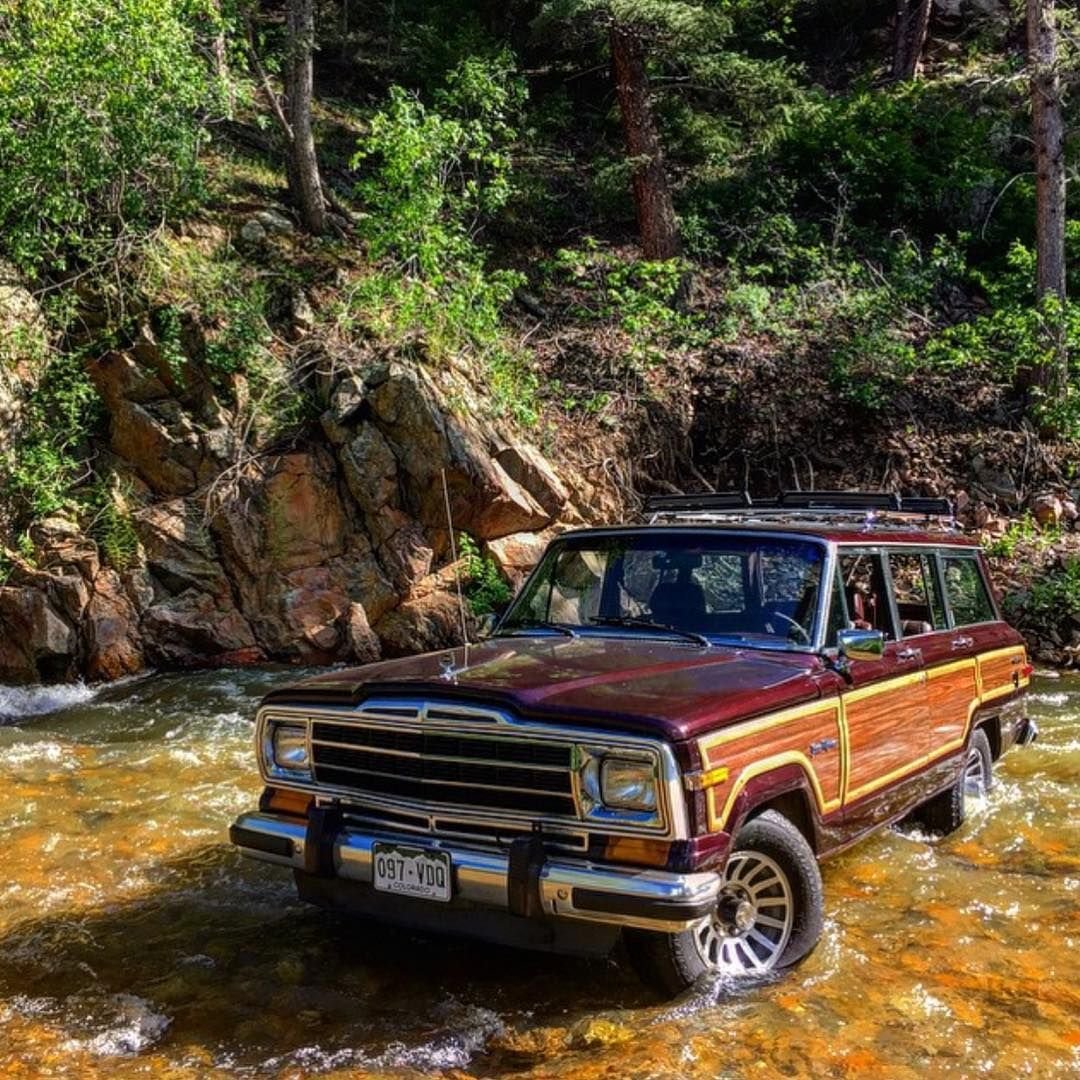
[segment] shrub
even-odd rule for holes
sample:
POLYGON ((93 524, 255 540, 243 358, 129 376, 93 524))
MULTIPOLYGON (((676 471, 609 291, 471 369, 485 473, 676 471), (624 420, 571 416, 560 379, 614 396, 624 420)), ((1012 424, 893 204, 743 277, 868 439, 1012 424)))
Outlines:
POLYGON ((357 166, 368 164, 373 169, 357 188, 369 211, 362 229, 371 254, 381 265, 353 290, 349 306, 378 331, 403 337, 414 331, 423 332, 429 354, 437 360, 468 352, 478 358, 490 373, 493 405, 524 423, 536 422, 535 380, 524 357, 504 338, 500 312, 525 278, 512 270, 490 270, 478 236, 485 222, 505 204, 511 193, 509 148, 516 134, 512 122, 524 99, 524 89, 505 55, 493 60, 467 58, 452 71, 430 108, 398 86, 391 89, 388 105, 372 119, 370 132, 353 162, 357 166))
POLYGON ((465 594, 473 614, 478 616, 501 610, 512 598, 512 591, 502 575, 496 563, 489 557, 482 556, 476 542, 467 534, 462 533, 459 538, 459 550, 465 564, 466 585, 465 594))
POLYGON ((201 112, 211 95, 206 67, 198 55, 190 18, 202 5, 184 0, 23 0, 0 11, 0 211, 0 245, 24 270, 63 269, 72 262, 98 264, 109 259, 160 223, 162 214, 188 201, 199 189, 198 151, 202 140, 201 112))

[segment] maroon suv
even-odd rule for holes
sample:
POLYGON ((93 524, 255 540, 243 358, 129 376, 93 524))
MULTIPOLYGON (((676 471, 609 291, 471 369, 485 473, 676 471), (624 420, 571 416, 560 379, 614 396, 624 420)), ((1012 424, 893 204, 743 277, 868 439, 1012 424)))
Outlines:
POLYGON ((760 504, 738 495, 655 499, 649 524, 574 531, 555 540, 509 609, 481 644, 324 675, 271 694, 258 710, 256 744, 265 789, 258 811, 242 814, 230 834, 244 854, 293 868, 302 899, 400 924, 561 951, 606 953, 621 934, 641 975, 665 992, 678 992, 706 971, 750 975, 793 965, 812 950, 822 930, 823 892, 818 862, 876 829, 909 816, 942 835, 962 825, 967 797, 987 791, 993 761, 1012 745, 1036 737, 1022 706, 1031 671, 1021 636, 1002 621, 978 547, 949 526, 943 505, 891 496, 799 493, 760 504))

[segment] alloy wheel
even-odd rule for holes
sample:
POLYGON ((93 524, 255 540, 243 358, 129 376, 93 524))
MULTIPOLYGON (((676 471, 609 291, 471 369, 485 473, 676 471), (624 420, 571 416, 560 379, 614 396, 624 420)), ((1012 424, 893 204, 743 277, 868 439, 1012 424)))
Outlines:
POLYGON ((738 851, 730 857, 716 910, 694 929, 694 941, 703 961, 709 969, 728 975, 762 974, 776 966, 791 936, 795 913, 791 886, 785 873, 775 861, 762 853, 753 851, 738 851))
POLYGON ((983 756, 977 748, 971 748, 965 763, 963 778, 965 795, 979 797, 986 795, 989 786, 987 772, 983 756))

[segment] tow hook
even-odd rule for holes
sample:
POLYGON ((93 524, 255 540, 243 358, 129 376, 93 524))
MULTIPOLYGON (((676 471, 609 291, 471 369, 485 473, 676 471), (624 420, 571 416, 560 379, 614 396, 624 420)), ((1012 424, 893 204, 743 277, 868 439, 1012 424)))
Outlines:
POLYGON ((1017 745, 1023 746, 1027 746, 1035 742, 1038 738, 1039 734, 1039 730, 1035 722, 1028 718, 1024 718, 1020 723, 1016 739, 1017 745))

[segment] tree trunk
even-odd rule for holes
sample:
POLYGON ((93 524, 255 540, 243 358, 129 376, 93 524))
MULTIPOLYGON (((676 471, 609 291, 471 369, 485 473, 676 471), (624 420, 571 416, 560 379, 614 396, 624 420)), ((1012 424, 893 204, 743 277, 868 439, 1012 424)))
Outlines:
POLYGON ((229 68, 225 28, 222 19, 221 0, 212 0, 211 8, 215 17, 216 26, 210 48, 215 78, 221 87, 225 98, 227 119, 233 120, 235 111, 235 92, 229 68))
POLYGON ((892 75, 895 81, 912 81, 918 76, 931 18, 933 0, 897 0, 897 7, 892 75))
POLYGON ((1027 0, 1028 43, 1036 175, 1036 219, 1037 295, 1041 301, 1054 296, 1059 302, 1056 316, 1048 319, 1047 328, 1054 359, 1052 364, 1027 373, 1027 384, 1040 386, 1053 396, 1064 393, 1068 377, 1068 360, 1062 307, 1066 297, 1065 231, 1066 215, 1065 129, 1058 61, 1054 0, 1027 0))
POLYGON ((649 260, 666 260, 676 256, 680 249, 678 227, 664 165, 663 153, 652 109, 641 39, 634 31, 617 23, 611 23, 610 40, 616 86, 629 157, 633 171, 633 191, 643 254, 649 260))
POLYGON ((305 228, 314 235, 322 234, 326 227, 326 208, 312 128, 313 56, 315 33, 314 0, 289 0, 287 13, 288 55, 285 71, 285 83, 288 119, 291 133, 289 180, 298 203, 305 228))

